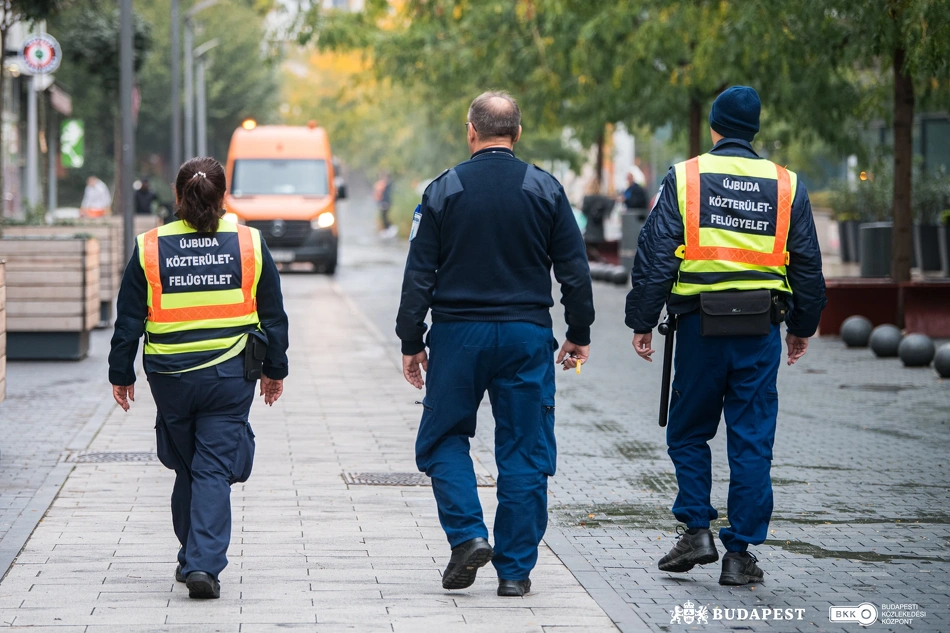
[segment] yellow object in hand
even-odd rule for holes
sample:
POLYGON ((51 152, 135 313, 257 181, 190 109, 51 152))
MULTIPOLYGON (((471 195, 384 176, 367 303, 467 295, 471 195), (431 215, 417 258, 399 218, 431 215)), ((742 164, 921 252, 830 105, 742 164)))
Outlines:
POLYGON ((579 375, 581 374, 581 367, 582 363, 578 358, 576 361, 576 374, 579 375))

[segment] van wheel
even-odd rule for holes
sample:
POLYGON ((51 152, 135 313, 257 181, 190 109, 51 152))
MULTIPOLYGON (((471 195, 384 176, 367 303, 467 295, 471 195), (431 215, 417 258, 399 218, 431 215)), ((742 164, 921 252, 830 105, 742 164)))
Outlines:
POLYGON ((313 262, 313 272, 317 274, 324 274, 332 276, 336 271, 337 265, 336 261, 330 262, 320 261, 322 262, 313 262))

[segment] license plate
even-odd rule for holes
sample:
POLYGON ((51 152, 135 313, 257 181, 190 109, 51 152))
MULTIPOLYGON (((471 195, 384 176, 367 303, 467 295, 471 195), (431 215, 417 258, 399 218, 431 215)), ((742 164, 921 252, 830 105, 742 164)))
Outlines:
POLYGON ((277 263, 291 263, 295 261, 295 255, 294 251, 290 250, 278 250, 271 250, 270 252, 274 261, 277 263))

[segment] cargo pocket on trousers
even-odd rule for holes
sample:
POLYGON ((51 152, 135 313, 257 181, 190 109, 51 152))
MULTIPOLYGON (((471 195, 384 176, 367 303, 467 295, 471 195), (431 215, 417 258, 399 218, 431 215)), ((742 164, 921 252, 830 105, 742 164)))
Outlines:
POLYGON ((535 467, 548 476, 554 476, 556 468, 556 443, 554 430, 555 420, 555 404, 543 404, 537 441, 532 457, 535 467))
POLYGON ((252 471, 256 445, 254 433, 249 423, 245 421, 243 430, 239 433, 238 444, 234 460, 231 471, 231 484, 246 482, 249 478, 252 471))
POLYGON ((156 416, 155 432, 156 430, 156 452, 159 460, 166 468, 177 471, 183 470, 187 470, 183 462, 174 446, 167 425, 159 412, 156 416))

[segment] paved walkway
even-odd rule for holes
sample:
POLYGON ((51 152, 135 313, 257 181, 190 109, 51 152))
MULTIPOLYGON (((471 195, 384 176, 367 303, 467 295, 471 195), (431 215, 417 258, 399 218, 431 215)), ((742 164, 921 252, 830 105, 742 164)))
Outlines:
MULTIPOLYGON (((292 326, 291 374, 284 397, 271 410, 258 401, 251 412, 258 443, 255 471, 249 482, 233 489, 234 522, 229 566, 222 575, 222 599, 210 602, 189 601, 185 587, 173 581, 176 547, 167 503, 174 475, 155 462, 78 463, 52 506, 0 586, 0 624, 17 629, 74 633, 173 631, 397 631, 575 632, 586 633, 616 631, 610 619, 546 546, 533 577, 536 592, 522 599, 498 599, 492 568, 485 569, 470 591, 442 591, 439 576, 449 552, 436 515, 429 487, 347 485, 345 473, 413 473, 412 446, 419 415, 416 392, 404 382, 381 340, 325 277, 289 274, 283 280, 292 326)), ((143 380, 132 413, 114 410, 88 450, 95 453, 152 453, 154 408, 143 380)), ((493 488, 480 489, 489 521, 493 512, 493 488)))
POLYGON ((7 398, 0 407, 0 532, 0 575, 6 570, 55 496, 70 470, 70 466, 60 463, 65 451, 85 449, 114 405, 102 395, 109 387, 104 369, 112 330, 99 330, 91 333, 90 355, 81 362, 35 362, 9 361, 7 367, 7 398))

